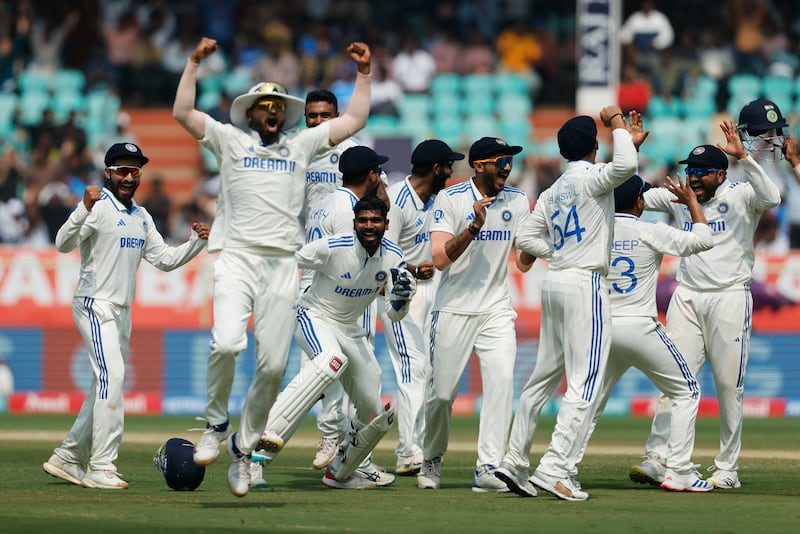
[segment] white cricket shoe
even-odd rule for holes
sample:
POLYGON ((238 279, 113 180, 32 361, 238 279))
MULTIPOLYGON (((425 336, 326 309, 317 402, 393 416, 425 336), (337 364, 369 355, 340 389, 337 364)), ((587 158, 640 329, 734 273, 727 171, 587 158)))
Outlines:
POLYGON ((644 461, 632 467, 629 471, 629 477, 632 481, 644 484, 648 484, 658 486, 663 482, 666 469, 665 462, 661 459, 659 455, 653 452, 648 452, 644 461))
POLYGON ((711 466, 709 470, 715 469, 712 475, 706 479, 706 481, 712 483, 716 489, 731 489, 740 488, 741 486, 737 471, 724 470, 716 468, 716 466, 711 466))
POLYGON ((104 489, 126 489, 129 487, 128 483, 121 479, 116 471, 112 470, 95 470, 89 469, 81 481, 82 486, 87 488, 104 489))
POLYGON ((440 488, 442 456, 437 456, 429 460, 423 460, 423 464, 420 471, 417 475, 417 486, 421 489, 438 489, 440 488))
POLYGON ((524 469, 517 468, 505 462, 501 462, 501 466, 493 471, 494 476, 504 482, 508 490, 522 497, 536 497, 538 493, 533 484, 528 479, 527 471, 524 469))
POLYGON ((67 461, 63 459, 54 452, 47 462, 43 463, 43 468, 45 472, 55 477, 66 481, 76 485, 81 485, 81 480, 85 477, 86 471, 80 464, 67 461))
POLYGON ((661 488, 672 491, 705 492, 714 490, 714 484, 707 480, 702 480, 696 470, 686 474, 678 474, 668 468, 665 473, 664 480, 661 484, 661 488))
POLYGON ((193 458, 194 462, 198 465, 209 465, 215 462, 219 455, 220 443, 230 436, 232 429, 230 423, 227 422, 221 425, 209 425, 204 431, 197 445, 194 449, 193 458))
POLYGON ((323 485, 335 489, 372 489, 377 488, 377 484, 373 481, 356 475, 355 474, 346 480, 342 481, 336 479, 331 472, 330 469, 326 469, 325 475, 323 476, 322 481, 323 485))
POLYGON ((256 455, 252 455, 251 462, 249 467, 250 483, 250 488, 256 489, 265 488, 270 487, 263 477, 263 460, 256 459, 256 455))
POLYGON ((421 451, 419 453, 409 456, 398 455, 395 472, 396 475, 405 476, 411 476, 420 472, 423 462, 423 456, 421 451))
POLYGON ((227 477, 229 489, 234 496, 241 497, 245 496, 249 490, 250 482, 250 466, 252 463, 251 458, 247 455, 243 454, 236 449, 235 442, 236 435, 234 432, 227 441, 226 449, 231 461, 228 471, 227 477))
POLYGON ((337 451, 340 438, 336 437, 326 437, 322 436, 317 444, 316 451, 312 464, 315 469, 325 469, 334 459, 337 451))
POLYGON ((584 501, 590 498, 588 494, 575 486, 572 477, 558 478, 547 475, 536 469, 529 480, 538 487, 552 494, 562 500, 577 501, 584 501))
POLYGON ((483 465, 477 467, 474 471, 474 478, 472 487, 472 491, 480 493, 493 492, 508 492, 509 489, 503 480, 494 476, 495 467, 491 465, 483 465))
POLYGON ((357 468, 354 475, 374 482, 379 487, 389 486, 394 483, 396 479, 395 475, 387 472, 384 468, 379 465, 372 462, 372 457, 370 454, 357 468))

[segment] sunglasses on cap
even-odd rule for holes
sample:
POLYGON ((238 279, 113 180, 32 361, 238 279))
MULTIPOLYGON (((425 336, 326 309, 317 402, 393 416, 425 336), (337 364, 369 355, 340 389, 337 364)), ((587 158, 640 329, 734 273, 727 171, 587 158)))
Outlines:
POLYGON ((490 163, 494 164, 497 168, 513 167, 513 156, 497 156, 497 157, 478 160, 475 160, 474 163, 490 163))
POLYGON ((699 178, 701 178, 713 172, 717 172, 721 169, 710 168, 696 167, 686 167, 685 175, 687 176, 693 175, 699 178))
POLYGON ((275 99, 273 100, 262 100, 254 104, 253 107, 255 109, 261 109, 268 112, 282 112, 286 110, 286 103, 281 99, 275 99))
POLYGON ((129 166, 109 166, 108 170, 120 177, 124 177, 129 174, 135 179, 140 177, 143 171, 141 167, 129 166))

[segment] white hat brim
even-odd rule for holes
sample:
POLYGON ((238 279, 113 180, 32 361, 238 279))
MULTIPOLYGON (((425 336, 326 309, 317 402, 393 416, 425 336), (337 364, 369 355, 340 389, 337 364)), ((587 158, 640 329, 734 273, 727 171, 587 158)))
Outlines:
POLYGON ((277 93, 245 93, 235 98, 231 105, 230 114, 232 124, 246 131, 250 130, 245 112, 258 100, 268 97, 275 97, 283 99, 286 103, 285 122, 282 129, 288 129, 295 125, 304 115, 305 107, 305 101, 295 96, 277 93))

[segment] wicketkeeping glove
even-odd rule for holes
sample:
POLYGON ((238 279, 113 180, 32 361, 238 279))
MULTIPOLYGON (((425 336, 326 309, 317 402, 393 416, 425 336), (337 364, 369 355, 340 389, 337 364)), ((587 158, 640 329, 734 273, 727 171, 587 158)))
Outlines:
POLYGON ((391 295, 390 303, 395 310, 399 310, 406 302, 412 298, 415 292, 415 284, 407 270, 390 269, 393 285, 391 295))

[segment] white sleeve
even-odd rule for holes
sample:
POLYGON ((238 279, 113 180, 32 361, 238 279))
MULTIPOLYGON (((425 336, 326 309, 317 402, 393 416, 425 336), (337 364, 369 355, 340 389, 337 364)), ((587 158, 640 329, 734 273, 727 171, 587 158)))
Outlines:
POLYGON ((328 242, 331 237, 323 237, 305 245, 294 254, 299 268, 306 269, 317 270, 324 266, 327 261, 329 253, 329 247, 328 242))
POLYGON ((67 219, 57 232, 55 240, 55 245, 58 251, 63 252, 68 252, 74 249, 79 243, 81 239, 81 231, 87 219, 91 213, 85 206, 82 199, 67 219))
POLYGON ((659 253, 682 257, 711 249, 713 245, 712 233, 708 225, 700 223, 693 223, 691 233, 674 228, 661 222, 651 225, 650 231, 645 231, 640 234, 642 242, 659 253))
POLYGON ((162 271, 171 271, 187 263, 203 250, 207 244, 207 240, 201 239, 193 230, 190 239, 178 246, 168 246, 164 241, 162 236, 157 230, 150 214, 145 211, 147 219, 147 231, 145 248, 143 257, 146 261, 162 271))
POLYGON ((754 194, 749 200, 749 204, 757 214, 779 206, 781 199, 779 190, 773 181, 767 175, 761 166, 749 154, 747 157, 739 161, 744 171, 744 175, 747 179, 752 188, 754 194))
POLYGON ((672 213, 672 208, 674 204, 671 199, 677 198, 673 194, 663 188, 654 188, 645 192, 643 196, 645 203, 645 210, 649 210, 672 213))
POLYGON ((549 258, 553 251, 552 240, 549 235, 548 227, 545 215, 542 208, 542 202, 538 201, 533 210, 523 221, 518 227, 516 237, 515 246, 519 249, 538 258, 549 258))
POLYGON ((606 195, 629 178, 636 172, 638 163, 638 155, 630 133, 624 128, 616 128, 612 131, 613 143, 613 156, 611 162, 599 166, 600 172, 590 176, 585 189, 594 197, 606 195))

